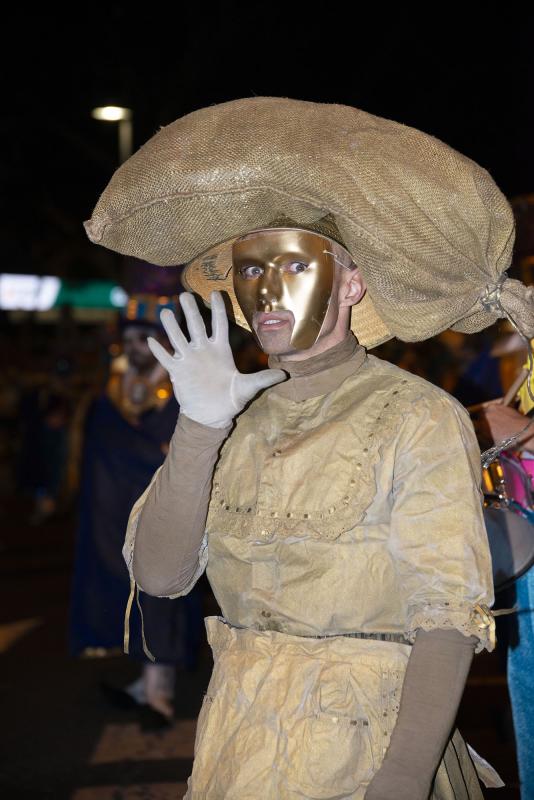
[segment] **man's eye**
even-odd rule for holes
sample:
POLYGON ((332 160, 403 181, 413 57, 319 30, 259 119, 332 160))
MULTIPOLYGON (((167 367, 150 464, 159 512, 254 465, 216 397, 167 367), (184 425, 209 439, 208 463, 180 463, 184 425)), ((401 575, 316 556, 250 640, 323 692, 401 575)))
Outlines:
POLYGON ((303 272, 307 269, 309 265, 305 263, 301 262, 292 262, 286 266, 286 271, 287 271, 293 274, 297 274, 303 272))
POLYGON ((247 266, 249 267, 244 267, 240 270, 242 277, 247 278, 256 278, 260 277, 263 273, 262 267, 256 266, 247 266))

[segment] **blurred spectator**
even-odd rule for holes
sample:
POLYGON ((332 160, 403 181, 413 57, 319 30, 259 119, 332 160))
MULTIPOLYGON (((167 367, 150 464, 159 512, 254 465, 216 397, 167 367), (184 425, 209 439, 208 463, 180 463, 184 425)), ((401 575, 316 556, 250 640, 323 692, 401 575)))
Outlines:
MULTIPOLYGON (((147 487, 154 472, 162 463, 177 420, 178 408, 166 373, 152 357, 145 339, 150 335, 167 343, 158 321, 161 307, 175 307, 167 298, 143 295, 131 299, 122 322, 123 354, 114 360, 106 390, 92 405, 87 416, 83 451, 79 526, 73 583, 70 632, 72 652, 76 655, 95 656, 122 651, 125 610, 130 590, 128 572, 121 554, 128 517, 133 504, 147 487)), ((144 624, 149 636, 148 646, 158 662, 151 664, 143 653, 141 622, 134 603, 130 621, 130 654, 144 663, 140 676, 134 683, 124 688, 103 684, 102 689, 107 699, 118 706, 139 711, 144 725, 159 726, 171 719, 173 712, 175 670, 177 663, 191 669, 195 666, 202 622, 201 598, 198 590, 185 598, 173 601, 141 595, 144 624)))
POLYGON ((20 410, 23 428, 18 471, 18 483, 20 489, 31 496, 32 502, 29 521, 36 525, 41 524, 58 511, 60 494, 65 473, 68 449, 68 436, 70 416, 70 398, 61 389, 53 386, 47 387, 38 387, 22 397, 20 410))
MULTIPOLYGON (((516 580, 514 586, 515 602, 518 612, 510 624, 508 659, 508 684, 512 707, 521 787, 521 799, 530 800, 534 797, 534 752, 532 744, 534 740, 534 567, 531 567, 526 573, 516 580)), ((530 489, 534 492, 534 424, 524 431, 529 419, 534 413, 534 403, 527 387, 527 380, 531 381, 531 389, 534 393, 534 382, 530 374, 519 391, 517 409, 498 402, 490 404, 484 409, 484 416, 494 444, 517 434, 521 434, 512 449, 522 465, 526 481, 530 483, 530 489)), ((521 499, 523 503, 528 502, 533 513, 532 495, 529 500, 521 499)), ((531 531, 534 537, 534 525, 531 531)))

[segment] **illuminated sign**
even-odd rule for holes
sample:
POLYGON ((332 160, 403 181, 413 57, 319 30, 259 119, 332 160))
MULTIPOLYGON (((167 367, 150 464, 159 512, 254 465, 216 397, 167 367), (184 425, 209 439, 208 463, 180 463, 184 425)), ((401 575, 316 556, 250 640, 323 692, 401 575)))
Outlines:
POLYGON ((122 288, 108 281, 65 281, 53 276, 20 275, 3 273, 0 277, 0 309, 7 310, 47 311, 55 307, 66 305, 84 308, 124 308, 128 301, 128 296, 122 288))

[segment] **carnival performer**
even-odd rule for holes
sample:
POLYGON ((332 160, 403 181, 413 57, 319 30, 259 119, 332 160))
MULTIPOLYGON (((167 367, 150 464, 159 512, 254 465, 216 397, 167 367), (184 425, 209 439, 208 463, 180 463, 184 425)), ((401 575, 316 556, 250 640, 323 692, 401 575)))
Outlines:
POLYGON ((188 593, 205 569, 224 616, 206 620, 215 666, 198 721, 194 765, 186 797, 192 800, 227 798, 413 800, 483 797, 471 756, 453 725, 474 651, 494 647, 491 567, 480 498, 480 455, 469 417, 459 403, 439 389, 365 352, 394 335, 406 341, 423 340, 449 327, 472 333, 510 312, 531 336, 534 331, 532 292, 504 275, 513 246, 513 217, 508 204, 486 171, 429 135, 352 108, 277 98, 250 98, 196 111, 163 129, 116 172, 85 228, 93 242, 161 264, 189 262, 184 279, 212 308, 212 332, 208 337, 192 294, 181 296, 190 342, 167 312, 161 315, 175 355, 150 342, 151 350, 168 371, 182 410, 167 459, 131 512, 124 551, 133 585, 153 595, 177 597, 188 593), (251 329, 270 360, 270 369, 250 376, 237 373, 228 342, 225 304, 235 321, 251 329))

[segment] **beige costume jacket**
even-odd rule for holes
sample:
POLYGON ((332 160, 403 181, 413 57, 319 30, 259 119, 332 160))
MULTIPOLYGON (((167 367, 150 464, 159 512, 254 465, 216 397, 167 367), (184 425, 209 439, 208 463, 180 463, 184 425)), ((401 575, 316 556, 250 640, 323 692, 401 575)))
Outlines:
MULTIPOLYGON (((455 400, 434 386, 356 348, 353 357, 329 370, 329 392, 321 380, 289 381, 267 390, 242 414, 224 448, 215 474, 206 531, 193 584, 205 568, 225 619, 207 621, 216 664, 198 723, 195 761, 187 797, 195 800, 215 798, 309 798, 362 800, 369 781, 379 767, 394 727, 410 646, 418 629, 454 628, 479 638, 479 649, 493 647, 493 623, 487 609, 493 602, 490 554, 482 514, 479 449, 467 413, 455 400)), ((451 767, 451 746, 435 780, 434 799, 481 797, 461 741, 451 767), (464 793, 453 793, 454 770, 464 793)), ((146 493, 132 510, 125 548, 126 561, 131 565, 135 531, 146 493)))

